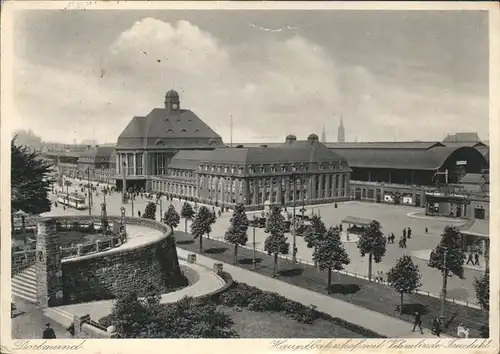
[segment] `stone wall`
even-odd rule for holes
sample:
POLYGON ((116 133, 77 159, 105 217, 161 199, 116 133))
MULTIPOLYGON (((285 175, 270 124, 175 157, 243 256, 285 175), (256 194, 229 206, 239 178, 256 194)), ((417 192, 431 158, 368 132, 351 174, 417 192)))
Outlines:
POLYGON ((18 273, 24 269, 29 267, 35 264, 36 249, 31 249, 29 250, 12 252, 11 274, 12 276, 18 273))
POLYGON ((117 248, 112 251, 62 260, 64 292, 64 303, 71 303, 113 298, 127 291, 134 291, 141 295, 151 285, 159 288, 174 287, 182 280, 182 276, 178 261, 174 238, 172 237, 170 228, 156 221, 136 218, 126 217, 126 223, 151 227, 164 232, 163 236, 151 243, 139 245, 133 248, 117 248))

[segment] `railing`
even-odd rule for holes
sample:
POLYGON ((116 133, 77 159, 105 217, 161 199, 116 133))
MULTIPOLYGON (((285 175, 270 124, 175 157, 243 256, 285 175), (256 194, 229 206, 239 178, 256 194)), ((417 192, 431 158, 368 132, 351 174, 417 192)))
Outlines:
MULTIPOLYGON (((370 281, 367 276, 345 270, 340 271, 336 270, 332 271, 343 274, 357 278, 364 279, 368 281, 377 282, 386 285, 390 285, 384 280, 376 280, 376 274, 373 275, 370 281)), ((466 301, 447 297, 445 301, 455 304, 468 307, 468 308, 481 309, 480 303, 466 301)), ((422 291, 419 290, 414 293, 440 299, 443 298, 439 295, 431 293, 427 291, 422 291)), ((311 266, 316 266, 313 262, 309 261, 296 257, 296 261, 301 264, 305 264, 311 266)), ((292 255, 284 255, 280 254, 279 257, 287 260, 292 261, 292 255)), ((211 237, 210 238, 221 242, 228 243, 221 237, 211 237)), ((255 251, 267 254, 267 251, 261 248, 256 247, 255 251)), ((253 249, 252 245, 246 245, 244 246, 239 246, 248 249, 253 249)))

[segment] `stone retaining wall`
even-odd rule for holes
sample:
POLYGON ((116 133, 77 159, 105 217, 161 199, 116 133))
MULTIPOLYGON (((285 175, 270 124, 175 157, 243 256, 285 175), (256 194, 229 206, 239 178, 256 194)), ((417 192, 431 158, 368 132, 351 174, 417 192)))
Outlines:
POLYGON ((120 295, 127 291, 136 291, 139 295, 151 285, 160 288, 177 285, 182 278, 175 245, 175 241, 171 234, 171 230, 168 226, 152 220, 127 217, 126 224, 140 225, 162 231, 163 236, 148 244, 142 244, 132 248, 117 248, 112 251, 104 253, 97 253, 83 257, 64 259, 62 265, 63 269, 64 303, 70 303, 112 298, 120 295))
POLYGON ((31 249, 29 250, 12 252, 11 274, 12 276, 18 273, 24 269, 29 267, 35 264, 36 256, 36 249, 31 249))
MULTIPOLYGON (((151 285, 162 289, 166 287, 175 286, 183 279, 179 265, 175 244, 171 229, 162 223, 152 220, 129 217, 125 217, 126 225, 138 225, 161 231, 162 235, 148 242, 131 247, 117 247, 104 252, 99 252, 60 260, 62 267, 63 293, 63 304, 113 298, 127 291, 134 291, 140 294, 151 285)), ((92 216, 78 215, 72 216, 50 217, 58 223, 101 221, 99 216, 92 216)), ((23 265, 22 257, 18 255, 16 270, 23 265)), ((118 221, 121 217, 109 216, 110 221, 118 221)), ((38 220, 43 223, 45 218, 38 220)))

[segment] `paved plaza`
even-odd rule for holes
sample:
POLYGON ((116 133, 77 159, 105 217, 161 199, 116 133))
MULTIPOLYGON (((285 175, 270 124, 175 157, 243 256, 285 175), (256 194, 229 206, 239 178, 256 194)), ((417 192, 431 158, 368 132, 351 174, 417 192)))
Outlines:
MULTIPOLYGON (((380 264, 373 263, 373 272, 381 271, 387 272, 403 254, 418 255, 413 257, 414 262, 419 265, 422 276, 422 285, 421 290, 436 295, 440 293, 442 281, 441 273, 427 266, 427 262, 421 251, 433 249, 440 240, 440 234, 446 224, 461 225, 455 220, 448 220, 443 218, 433 219, 421 216, 418 208, 381 204, 375 204, 353 201, 338 204, 338 209, 331 205, 307 207, 306 215, 310 215, 313 208, 315 213, 319 213, 323 221, 327 226, 340 224, 345 217, 352 216, 378 220, 381 224, 383 233, 394 233, 396 237, 395 244, 387 244, 387 253, 380 264), (412 238, 407 240, 407 249, 399 248, 397 243, 404 227, 412 227, 412 238), (425 233, 425 227, 428 227, 428 234, 425 233)), ((471 302, 477 303, 473 286, 473 280, 482 274, 481 270, 466 267, 464 273, 466 278, 462 280, 455 277, 448 279, 448 297, 471 302)), ((361 257, 355 242, 345 242, 344 245, 351 258, 351 263, 345 270, 362 275, 367 275, 368 267, 368 256, 361 257)), ((223 237, 224 233, 228 226, 232 212, 225 212, 212 227, 211 237, 219 239, 223 237)), ((119 215, 119 210, 121 206, 121 193, 115 193, 107 197, 108 215, 119 215)), ((307 248, 302 238, 297 235, 296 240, 298 249, 297 258, 307 261, 312 261, 312 250, 307 248)), ((88 214, 88 210, 63 209, 59 206, 45 215, 80 214, 88 214)), ((256 229, 256 249, 264 249, 264 241, 267 236, 263 229, 256 229)), ((139 210, 143 212, 149 200, 139 198, 134 201, 134 215, 139 210)), ((94 206, 92 213, 97 215, 100 211, 100 204, 103 200, 101 192, 98 197, 94 197, 94 206)), ((125 204, 126 215, 132 216, 132 204, 125 204)), ((162 197, 162 207, 163 213, 167 210, 169 203, 162 197)), ((174 199, 173 204, 180 213, 182 203, 174 199)), ((248 231, 250 247, 252 240, 252 229, 248 231)), ((184 220, 180 221, 179 229, 184 230, 184 220)), ((157 221, 160 217, 160 206, 157 210, 157 221)), ((292 235, 287 234, 289 242, 292 243, 292 235)), ((51 199, 55 200, 55 195, 51 195, 51 199)), ((249 218, 255 212, 249 212, 249 218)))

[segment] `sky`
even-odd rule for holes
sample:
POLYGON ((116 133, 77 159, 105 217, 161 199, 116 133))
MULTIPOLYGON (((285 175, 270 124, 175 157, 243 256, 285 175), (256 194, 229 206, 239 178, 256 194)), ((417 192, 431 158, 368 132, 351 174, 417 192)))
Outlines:
POLYGON ((44 140, 67 142, 95 139, 99 142, 114 142, 133 116, 145 116, 154 108, 162 108, 165 92, 172 88, 180 92, 182 108, 191 109, 228 143, 230 139, 230 116, 233 118, 233 142, 281 142, 287 134, 295 134, 300 140, 314 132, 320 136, 324 125, 328 141, 336 141, 339 121, 343 118, 347 141, 442 140, 447 133, 477 131, 482 139, 488 140, 488 13, 479 11, 363 11, 331 10, 313 11, 185 10, 127 11, 123 10, 55 11, 30 10, 17 13, 14 20, 14 128, 31 129, 44 140))

